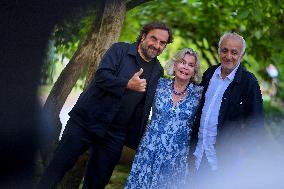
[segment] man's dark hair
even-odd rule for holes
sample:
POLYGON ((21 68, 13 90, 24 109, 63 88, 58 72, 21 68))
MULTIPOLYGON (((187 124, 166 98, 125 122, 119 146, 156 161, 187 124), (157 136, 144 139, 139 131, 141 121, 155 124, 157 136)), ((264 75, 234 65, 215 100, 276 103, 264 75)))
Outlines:
POLYGON ((138 42, 136 43, 140 43, 141 40, 144 34, 145 36, 152 30, 157 29, 166 30, 168 32, 169 36, 168 41, 167 39, 167 44, 172 43, 173 41, 173 36, 171 31, 164 23, 158 22, 155 22, 151 23, 144 25, 140 32, 139 36, 138 36, 136 41, 138 42))

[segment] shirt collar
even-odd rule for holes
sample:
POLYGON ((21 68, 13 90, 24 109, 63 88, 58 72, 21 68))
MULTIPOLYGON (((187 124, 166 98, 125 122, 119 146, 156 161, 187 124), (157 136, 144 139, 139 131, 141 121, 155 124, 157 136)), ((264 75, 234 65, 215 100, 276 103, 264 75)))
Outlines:
MULTIPOLYGON (((227 76, 225 77, 231 81, 234 79, 235 75, 237 70, 240 65, 240 63, 235 67, 237 68, 233 68, 235 69, 227 76)), ((217 77, 222 78, 221 75, 221 66, 223 65, 220 65, 216 70, 216 76, 219 76, 217 77)))

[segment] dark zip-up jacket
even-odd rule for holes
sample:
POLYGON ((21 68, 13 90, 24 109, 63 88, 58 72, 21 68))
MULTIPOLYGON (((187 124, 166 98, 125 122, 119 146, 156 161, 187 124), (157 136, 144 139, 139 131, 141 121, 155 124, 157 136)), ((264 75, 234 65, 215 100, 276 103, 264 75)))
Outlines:
MULTIPOLYGON (((256 146, 260 139, 264 135, 263 104, 261 91, 257 80, 253 74, 249 72, 240 65, 233 80, 225 91, 223 96, 219 113, 217 129, 216 145, 217 157, 220 157, 220 153, 224 153, 229 154, 238 151, 239 149, 247 152, 256 146)), ((195 126, 192 133, 193 146, 196 145, 198 138, 198 132, 200 124, 200 120, 203 106, 205 101, 205 95, 211 78, 220 64, 210 67, 203 75, 201 85, 204 87, 202 99, 196 118, 195 126)))
MULTIPOLYGON (((107 51, 103 57, 93 80, 87 88, 80 96, 76 104, 69 114, 71 118, 77 122, 88 131, 100 137, 103 137, 106 131, 111 124, 114 117, 117 113, 120 107, 122 97, 126 89, 127 84, 129 80, 141 67, 138 61, 137 43, 131 44, 119 42, 115 44, 107 51)), ((135 113, 129 122, 127 136, 126 145, 134 149, 138 146, 139 141, 144 131, 147 122, 155 92, 156 87, 159 79, 163 74, 163 69, 157 59, 155 58, 151 76, 149 81, 147 81, 147 86, 145 104, 141 110, 136 110, 143 113, 139 114, 135 113)))

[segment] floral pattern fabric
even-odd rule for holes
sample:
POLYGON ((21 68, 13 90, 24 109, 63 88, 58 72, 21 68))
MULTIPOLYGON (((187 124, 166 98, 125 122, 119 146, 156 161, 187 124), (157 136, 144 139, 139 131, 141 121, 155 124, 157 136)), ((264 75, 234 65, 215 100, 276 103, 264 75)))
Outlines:
POLYGON ((141 141, 133 163, 131 171, 126 183, 125 189, 178 189, 185 188, 185 185, 189 177, 189 167, 188 163, 190 135, 195 113, 200 101, 202 91, 202 87, 196 85, 191 83, 187 89, 187 96, 175 105, 173 104, 171 87, 173 80, 169 79, 161 78, 157 87, 152 110, 152 117, 148 124, 147 128, 141 141))

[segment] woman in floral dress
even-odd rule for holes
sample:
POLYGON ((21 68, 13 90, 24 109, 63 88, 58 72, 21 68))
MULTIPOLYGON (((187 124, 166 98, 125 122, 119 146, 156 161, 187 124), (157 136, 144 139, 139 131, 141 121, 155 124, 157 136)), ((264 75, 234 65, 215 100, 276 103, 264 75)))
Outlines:
POLYGON ((166 67, 167 75, 176 76, 172 79, 161 78, 157 87, 152 109, 152 117, 148 124, 147 128, 142 139, 135 157, 130 174, 125 185, 125 189, 178 189, 185 188, 189 177, 189 144, 193 120, 201 98, 202 91, 202 87, 198 86, 200 68, 198 56, 192 49, 187 48, 180 51, 167 63, 166 67))

